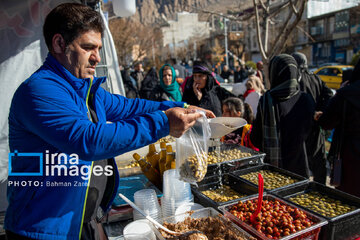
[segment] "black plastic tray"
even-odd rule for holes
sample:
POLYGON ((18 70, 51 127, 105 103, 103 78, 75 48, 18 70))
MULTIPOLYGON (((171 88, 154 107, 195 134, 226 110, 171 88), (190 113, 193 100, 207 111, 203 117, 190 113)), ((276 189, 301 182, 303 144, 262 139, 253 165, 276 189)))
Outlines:
MULTIPOLYGON (((322 227, 328 223, 326 219, 318 215, 312 213, 303 208, 295 206, 306 213, 307 218, 311 219, 315 224, 309 227, 287 236, 284 236, 279 239, 286 240, 317 240, 322 227)), ((273 239, 267 237, 262 233, 258 232, 256 229, 242 221, 231 213, 228 211, 237 203, 231 203, 226 205, 220 206, 219 209, 224 215, 224 216, 228 218, 242 228, 260 240, 268 240, 273 239)), ((272 201, 276 200, 285 205, 289 206, 294 207, 295 205, 288 201, 282 198, 277 196, 270 193, 264 193, 263 198, 264 200, 268 200, 272 201)), ((241 199, 241 202, 245 202, 250 199, 251 201, 256 200, 259 196, 252 196, 250 197, 241 199)))
MULTIPOLYGON (((233 171, 250 166, 255 166, 261 164, 262 164, 266 154, 261 152, 256 151, 252 149, 242 146, 234 144, 221 144, 220 149, 220 151, 235 149, 239 149, 242 152, 249 153, 252 155, 251 156, 238 159, 233 159, 226 161, 218 163, 208 165, 206 177, 216 176, 217 175, 230 172, 233 171)), ((214 149, 216 148, 210 147, 209 152, 216 150, 214 149)))
POLYGON ((253 195, 258 193, 258 189, 255 187, 248 184, 244 182, 241 182, 236 178, 228 174, 224 174, 220 178, 216 176, 211 177, 204 180, 198 183, 198 187, 192 185, 192 192, 194 196, 195 201, 206 207, 212 207, 216 209, 220 206, 239 201, 241 199, 246 198, 253 195), (235 191, 240 194, 245 194, 245 197, 236 199, 225 202, 217 202, 206 196, 201 191, 212 189, 216 189, 222 184, 226 185, 235 191))
POLYGON ((253 186, 258 187, 258 185, 251 182, 243 178, 240 176, 251 172, 255 172, 261 170, 271 170, 269 171, 277 172, 290 177, 298 180, 298 182, 274 189, 271 190, 264 187, 264 191, 267 192, 271 193, 277 190, 283 189, 287 189, 293 186, 301 185, 308 182, 309 181, 308 179, 304 177, 289 171, 274 166, 269 164, 263 164, 261 165, 238 170, 230 173, 232 175, 236 178, 237 178, 241 181, 243 181, 253 186))
POLYGON ((316 214, 328 220, 328 225, 323 227, 321 231, 319 239, 328 240, 355 239, 356 236, 360 238, 360 199, 354 196, 338 190, 326 186, 316 182, 310 182, 305 184, 304 184, 287 189, 278 190, 273 192, 273 194, 286 199, 295 205, 299 206, 301 205, 296 204, 289 200, 289 198, 294 196, 313 191, 316 191, 320 193, 328 196, 334 199, 339 200, 346 204, 358 207, 358 209, 348 213, 331 218, 322 215, 305 207, 301 206, 301 207, 314 214, 316 214))

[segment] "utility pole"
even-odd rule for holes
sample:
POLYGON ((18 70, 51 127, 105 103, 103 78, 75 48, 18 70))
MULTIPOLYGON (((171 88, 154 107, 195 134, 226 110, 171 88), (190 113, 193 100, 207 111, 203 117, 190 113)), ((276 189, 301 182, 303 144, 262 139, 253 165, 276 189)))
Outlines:
POLYGON ((175 29, 172 29, 172 34, 173 48, 173 56, 176 60, 176 47, 175 36, 174 35, 175 29))
POLYGON ((197 58, 197 48, 196 39, 194 42, 194 60, 198 59, 197 58))
POLYGON ((225 43, 225 50, 226 56, 225 61, 226 59, 226 65, 229 66, 228 55, 228 47, 227 32, 227 23, 228 19, 226 18, 224 18, 224 27, 225 43))

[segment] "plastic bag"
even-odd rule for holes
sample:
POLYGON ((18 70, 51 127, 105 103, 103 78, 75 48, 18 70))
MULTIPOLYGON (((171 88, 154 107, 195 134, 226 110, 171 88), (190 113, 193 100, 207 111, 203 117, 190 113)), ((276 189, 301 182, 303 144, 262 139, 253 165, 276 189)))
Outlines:
POLYGON ((202 117, 198 119, 193 127, 192 127, 179 138, 176 141, 176 167, 179 173, 180 180, 191 183, 195 183, 201 181, 205 177, 207 170, 207 163, 208 143, 211 133, 209 123, 203 111, 199 111, 202 115, 202 117))

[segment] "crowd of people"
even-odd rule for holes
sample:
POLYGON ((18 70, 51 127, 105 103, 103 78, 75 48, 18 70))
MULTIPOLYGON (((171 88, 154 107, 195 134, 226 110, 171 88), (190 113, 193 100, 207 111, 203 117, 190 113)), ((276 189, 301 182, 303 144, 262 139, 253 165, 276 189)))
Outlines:
MULTIPOLYGON (((226 79, 233 75, 234 81, 233 88, 231 92, 222 87, 216 79, 212 68, 208 63, 201 61, 194 61, 191 75, 181 82, 177 81, 177 73, 170 64, 165 64, 155 76, 157 84, 153 84, 153 88, 148 89, 148 99, 159 101, 169 100, 174 101, 181 101, 210 110, 217 116, 236 117, 242 117, 247 121, 247 125, 223 137, 222 142, 238 144, 266 153, 266 162, 307 177, 312 177, 315 181, 325 184, 331 167, 333 173, 338 166, 327 160, 327 152, 325 146, 325 136, 329 130, 341 128, 340 122, 358 119, 357 113, 359 107, 355 99, 357 72, 353 71, 350 83, 351 87, 343 87, 334 97, 332 90, 328 88, 320 78, 308 70, 307 60, 304 54, 296 52, 290 55, 281 54, 272 58, 269 64, 269 90, 265 86, 264 64, 260 61, 256 64, 257 69, 252 69, 245 66, 241 62, 235 67, 235 71, 230 70, 228 66, 224 65, 220 76, 226 79), (344 110, 346 105, 352 105, 344 110), (344 101, 349 103, 344 106, 344 101), (349 119, 343 117, 349 115, 349 119)), ((345 156, 342 160, 341 181, 338 185, 338 188, 355 195, 360 196, 360 192, 350 188, 350 183, 355 175, 353 171, 360 169, 353 158, 354 148, 358 146, 359 134, 352 127, 341 131, 336 129, 333 145, 330 150, 330 155, 345 156), (351 140, 346 140, 341 149, 333 147, 338 144, 340 136, 343 143, 344 136, 351 133, 351 140)))

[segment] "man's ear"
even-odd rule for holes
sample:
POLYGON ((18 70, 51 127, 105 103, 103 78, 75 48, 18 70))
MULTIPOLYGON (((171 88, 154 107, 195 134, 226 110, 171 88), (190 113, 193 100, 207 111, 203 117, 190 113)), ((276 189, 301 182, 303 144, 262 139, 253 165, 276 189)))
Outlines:
POLYGON ((52 48, 54 52, 60 54, 60 53, 64 53, 65 51, 65 41, 61 34, 55 34, 52 39, 52 48))

